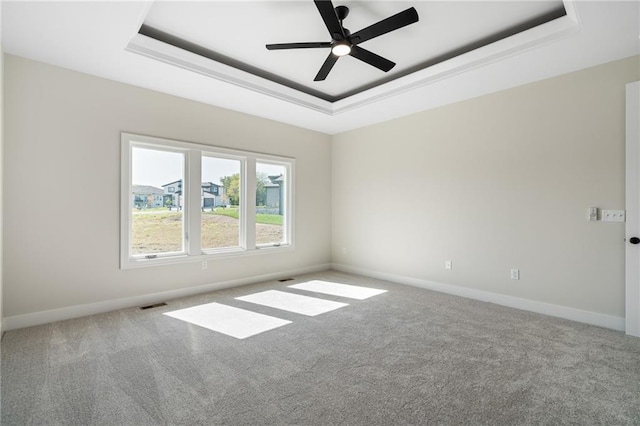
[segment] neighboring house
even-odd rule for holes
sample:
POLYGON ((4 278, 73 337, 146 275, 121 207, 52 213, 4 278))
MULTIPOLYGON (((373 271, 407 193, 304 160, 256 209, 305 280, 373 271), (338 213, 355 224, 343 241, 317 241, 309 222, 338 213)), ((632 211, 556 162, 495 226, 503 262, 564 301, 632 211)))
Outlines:
POLYGON ((210 182, 202 182, 201 186, 202 190, 202 208, 211 208, 224 205, 223 199, 224 191, 224 187, 220 185, 210 182))
POLYGON ((133 206, 139 209, 146 208, 153 208, 162 207, 164 204, 164 193, 163 189, 151 186, 143 185, 133 185, 132 188, 133 206))
MULTIPOLYGON (((210 182, 202 182, 201 186, 202 190, 201 203, 201 208, 212 208, 224 205, 223 201, 224 187, 220 185, 210 182)), ((171 200, 169 206, 181 208, 182 206, 182 180, 179 180, 163 185, 165 198, 171 200)))
POLYGON ((182 180, 179 180, 163 185, 164 192, 165 204, 166 206, 181 208, 182 206, 182 180))
POLYGON ((283 208, 281 201, 283 194, 283 189, 282 185, 283 181, 283 175, 276 176, 268 176, 270 183, 265 183, 266 196, 265 200, 266 207, 271 208, 278 208, 278 214, 283 214, 282 208, 283 208))

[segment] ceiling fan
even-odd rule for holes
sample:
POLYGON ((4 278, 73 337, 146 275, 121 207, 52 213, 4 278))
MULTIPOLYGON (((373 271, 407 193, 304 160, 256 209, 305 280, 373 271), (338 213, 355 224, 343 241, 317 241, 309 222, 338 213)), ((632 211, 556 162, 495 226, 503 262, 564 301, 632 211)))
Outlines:
POLYGON ((412 7, 380 21, 352 34, 349 30, 343 27, 343 20, 349 15, 349 8, 345 6, 334 7, 330 0, 313 0, 331 36, 331 42, 307 42, 272 44, 267 44, 266 49, 271 50, 314 48, 331 48, 331 51, 313 81, 324 81, 340 56, 349 55, 381 70, 387 72, 394 67, 395 63, 357 45, 368 40, 417 22, 419 18, 416 10, 412 7))

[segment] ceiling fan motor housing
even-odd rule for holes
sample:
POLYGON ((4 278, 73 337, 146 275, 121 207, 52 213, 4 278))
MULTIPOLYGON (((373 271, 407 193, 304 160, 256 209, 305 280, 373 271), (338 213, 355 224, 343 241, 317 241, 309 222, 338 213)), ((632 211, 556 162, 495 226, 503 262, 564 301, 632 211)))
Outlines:
POLYGON ((349 12, 349 8, 346 6, 341 5, 336 7, 335 8, 336 14, 339 20, 341 21, 345 19, 348 16, 349 12))

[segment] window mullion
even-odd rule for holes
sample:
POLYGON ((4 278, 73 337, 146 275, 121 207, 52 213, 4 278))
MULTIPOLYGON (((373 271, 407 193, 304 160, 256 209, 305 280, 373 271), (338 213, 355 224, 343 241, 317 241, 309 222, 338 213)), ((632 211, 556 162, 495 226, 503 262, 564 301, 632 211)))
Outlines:
POLYGON ((256 159, 252 157, 248 157, 245 163, 245 167, 244 176, 245 176, 243 188, 244 188, 243 198, 244 213, 243 217, 245 242, 247 250, 252 250, 256 248, 256 218, 255 214, 256 210, 256 159))
POLYGON ((199 255, 202 253, 201 244, 201 204, 202 200, 201 177, 202 170, 201 161, 201 151, 197 150, 188 150, 187 157, 185 175, 185 219, 184 228, 187 255, 199 255))
POLYGON ((133 236, 132 221, 132 185, 131 181, 132 171, 132 145, 127 136, 123 134, 121 137, 121 171, 123 178, 121 178, 121 236, 120 247, 121 267, 127 264, 131 255, 131 249, 133 236))
POLYGON ((293 196, 294 192, 293 183, 293 179, 294 167, 291 162, 286 168, 285 190, 284 205, 285 216, 284 219, 285 223, 284 230, 284 241, 290 244, 294 241, 292 237, 294 224, 293 221, 294 214, 293 213, 294 208, 293 203, 293 196))

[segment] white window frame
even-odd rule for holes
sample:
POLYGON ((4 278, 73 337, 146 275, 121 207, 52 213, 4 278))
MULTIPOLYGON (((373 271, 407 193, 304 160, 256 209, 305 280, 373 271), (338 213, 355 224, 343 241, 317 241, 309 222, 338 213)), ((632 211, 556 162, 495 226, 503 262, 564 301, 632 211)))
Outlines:
POLYGON ((191 262, 198 262, 225 257, 254 255, 294 250, 294 205, 295 159, 286 157, 154 137, 122 132, 121 137, 120 265, 121 269, 125 269, 191 262), (131 229, 133 205, 132 196, 132 147, 152 148, 184 153, 185 159, 182 194, 184 198, 183 213, 184 247, 182 252, 158 254, 152 258, 148 258, 143 255, 131 255, 131 229), (240 228, 239 247, 235 247, 203 250, 201 246, 201 171, 203 154, 240 161, 240 174, 241 178, 239 224, 240 228), (284 227, 284 242, 280 244, 256 245, 255 199, 256 187, 256 162, 283 165, 287 170, 285 183, 286 187, 284 227))
MULTIPOLYGON (((224 159, 235 160, 240 162, 240 193, 239 220, 239 227, 238 246, 218 248, 200 248, 203 254, 221 254, 234 252, 247 249, 246 240, 246 221, 245 219, 247 210, 245 204, 246 193, 244 188, 247 155, 238 155, 239 151, 234 154, 230 154, 228 149, 224 149, 225 153, 216 148, 210 149, 206 146, 202 146, 203 149, 198 161, 202 165, 202 157, 212 157, 224 159)), ((201 245, 201 235, 198 233, 198 237, 201 245)), ((199 218, 197 223, 201 223, 201 218, 199 218)))
MULTIPOLYGON (((272 156, 263 156, 256 157, 256 163, 271 165, 282 166, 285 168, 285 178, 284 182, 285 188, 285 199, 280 201, 284 204, 284 216, 283 227, 284 235, 283 242, 279 243, 275 243, 257 244, 257 248, 261 249, 281 246, 286 245, 288 241, 292 241, 290 237, 293 229, 293 217, 290 213, 293 207, 293 179, 289 178, 293 171, 293 164, 289 162, 285 162, 272 156)), ((255 207, 253 211, 255 215, 255 207)))

